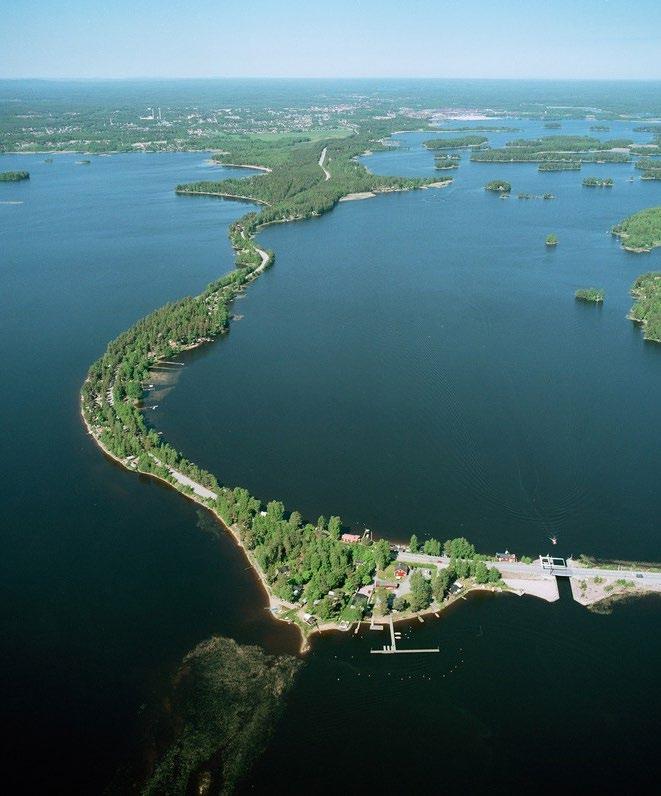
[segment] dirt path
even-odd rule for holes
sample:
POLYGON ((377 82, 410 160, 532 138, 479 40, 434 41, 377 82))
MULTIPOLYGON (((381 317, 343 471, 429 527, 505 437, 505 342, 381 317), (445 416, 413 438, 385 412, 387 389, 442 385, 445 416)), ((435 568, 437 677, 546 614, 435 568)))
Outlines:
POLYGON ((321 168, 325 175, 325 181, 328 181, 331 177, 330 172, 325 168, 324 164, 327 153, 327 147, 323 147, 325 148, 322 150, 318 164, 321 168))

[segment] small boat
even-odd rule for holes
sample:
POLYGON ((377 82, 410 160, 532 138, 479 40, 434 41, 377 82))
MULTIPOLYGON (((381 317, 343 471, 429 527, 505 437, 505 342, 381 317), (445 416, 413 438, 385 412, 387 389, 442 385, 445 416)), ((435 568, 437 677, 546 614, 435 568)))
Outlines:
POLYGON ((152 408, 152 410, 156 410, 157 409, 159 405, 154 405, 152 408))
POLYGON ((553 545, 557 545, 557 537, 555 536, 550 536, 549 539, 553 545))

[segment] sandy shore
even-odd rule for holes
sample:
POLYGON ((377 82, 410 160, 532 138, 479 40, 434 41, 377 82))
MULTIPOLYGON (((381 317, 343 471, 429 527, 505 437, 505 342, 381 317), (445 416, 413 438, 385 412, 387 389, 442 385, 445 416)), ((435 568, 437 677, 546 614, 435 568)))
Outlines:
POLYGON ((201 191, 179 190, 174 191, 180 195, 196 195, 211 196, 255 203, 267 206, 270 206, 268 202, 256 198, 228 193, 223 192, 201 191))
POLYGON ((350 193, 342 197, 337 201, 342 202, 361 200, 371 198, 376 196, 376 193, 369 191, 365 192, 350 193))

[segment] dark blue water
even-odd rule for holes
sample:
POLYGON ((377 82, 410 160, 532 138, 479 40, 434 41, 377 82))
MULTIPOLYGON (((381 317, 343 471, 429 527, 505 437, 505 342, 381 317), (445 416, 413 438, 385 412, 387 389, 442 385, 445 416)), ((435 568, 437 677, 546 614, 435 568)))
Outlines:
POLYGON ((0 353, 3 391, 2 434, 1 643, 3 666, 0 695, 7 732, 5 783, 28 780, 36 790, 62 785, 71 792, 91 792, 108 781, 129 747, 141 706, 157 694, 183 655, 196 643, 216 632, 286 650, 298 642, 267 618, 264 597, 231 540, 209 532, 209 517, 179 495, 148 479, 133 476, 107 460, 86 436, 79 415, 78 394, 89 364, 102 353, 106 343, 142 315, 165 302, 198 290, 232 265, 226 225, 245 212, 245 206, 207 200, 187 201, 174 196, 173 185, 212 173, 201 154, 133 155, 94 158, 90 166, 74 165, 79 156, 55 156, 51 165, 43 163, 43 156, 0 157, 0 170, 23 168, 31 172, 30 182, 0 185, 0 202, 23 202, 0 205, 0 353))
MULTIPOLYGON (((311 517, 332 512, 391 536, 466 534, 485 550, 504 546, 537 553, 553 530, 565 551, 659 559, 659 395, 661 354, 625 319, 635 275, 660 266, 659 255, 626 255, 606 232, 621 217, 660 200, 659 185, 626 181, 631 166, 585 166, 582 173, 538 175, 534 166, 477 166, 463 160, 454 187, 344 204, 319 220, 265 229, 259 240, 276 250, 277 262, 234 307, 243 316, 226 339, 191 355, 174 388, 151 416, 171 441, 226 482, 246 485, 262 499, 277 497, 311 517), (500 200, 481 189, 495 175, 511 179, 514 193, 554 191, 555 202, 500 200), (573 291, 591 284, 606 288, 602 309, 575 304, 573 291), (590 172, 616 178, 612 191, 582 190, 580 180, 590 172), (551 230, 561 239, 555 252, 542 245, 551 230)), ((77 410, 80 382, 109 339, 164 301, 195 292, 231 265, 226 226, 247 209, 233 202, 174 196, 173 185, 210 174, 203 155, 119 155, 76 166, 77 156, 0 157, 1 170, 27 168, 31 181, 1 186, 0 205, 0 352, 4 368, 2 583, 3 706, 10 731, 8 780, 90 793, 108 781, 131 747, 142 704, 158 700, 178 659, 197 642, 216 631, 275 650, 293 649, 292 634, 267 619, 263 596, 231 541, 213 535, 208 516, 170 490, 106 461, 84 433, 77 410)), ((621 605, 611 617, 588 614, 564 594, 556 605, 505 597, 465 602, 440 622, 414 623, 406 643, 441 645, 441 655, 393 661, 368 654, 382 639, 336 635, 318 639, 270 750, 255 772, 250 787, 266 791, 277 780, 305 787, 387 786, 394 781, 506 789, 534 780, 542 767, 553 784, 568 773, 579 787, 630 787, 654 781, 659 708, 658 600, 621 605), (401 757, 386 765, 393 737, 401 757)), ((412 148, 367 159, 375 172, 433 174, 433 157, 416 134, 400 138, 412 148)))
MULTIPOLYGON (((639 329, 625 319, 632 302, 628 291, 636 275, 661 266, 661 253, 627 255, 608 231, 620 218, 661 201, 660 185, 638 180, 632 165, 585 165, 582 172, 539 174, 535 164, 500 165, 471 164, 466 154, 451 187, 345 203, 319 220, 271 227, 260 234, 260 242, 276 251, 277 263, 236 307, 246 318, 233 326, 230 338, 192 356, 174 391, 159 409, 156 423, 175 444, 231 484, 243 484, 262 499, 278 498, 310 517, 338 512, 349 525, 366 525, 381 534, 404 539, 412 532, 444 538, 462 532, 487 551, 505 547, 535 555, 548 547, 548 535, 559 536, 563 552, 630 558, 658 558, 661 554, 659 534, 661 441, 657 420, 661 378, 661 347, 644 342, 639 329), (593 285, 606 289, 603 308, 575 302, 575 289, 593 285), (512 197, 504 201, 482 189, 487 180, 502 176, 512 181, 512 197), (583 189, 582 177, 592 174, 614 176, 614 189, 583 189), (556 194, 556 200, 517 200, 517 192, 556 194), (553 230, 561 241, 555 250, 546 249, 543 239, 553 230)), ((401 135, 402 149, 363 159, 377 173, 433 174, 433 154, 419 146, 429 133, 401 135)), ((524 137, 544 133, 541 125, 518 121, 524 137)), ((565 124, 561 132, 586 133, 589 122, 565 124)), ((632 126, 613 124, 610 135, 630 135, 632 126)))

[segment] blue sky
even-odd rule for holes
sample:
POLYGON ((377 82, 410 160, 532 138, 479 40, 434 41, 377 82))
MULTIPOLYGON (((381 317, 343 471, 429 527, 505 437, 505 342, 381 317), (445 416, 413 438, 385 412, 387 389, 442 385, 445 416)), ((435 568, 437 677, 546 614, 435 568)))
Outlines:
POLYGON ((393 76, 398 77, 610 78, 661 78, 661 0, 398 0, 279 0, 187 0, 4 0, 0 32, 0 77, 219 77, 228 76, 329 77, 393 76))

